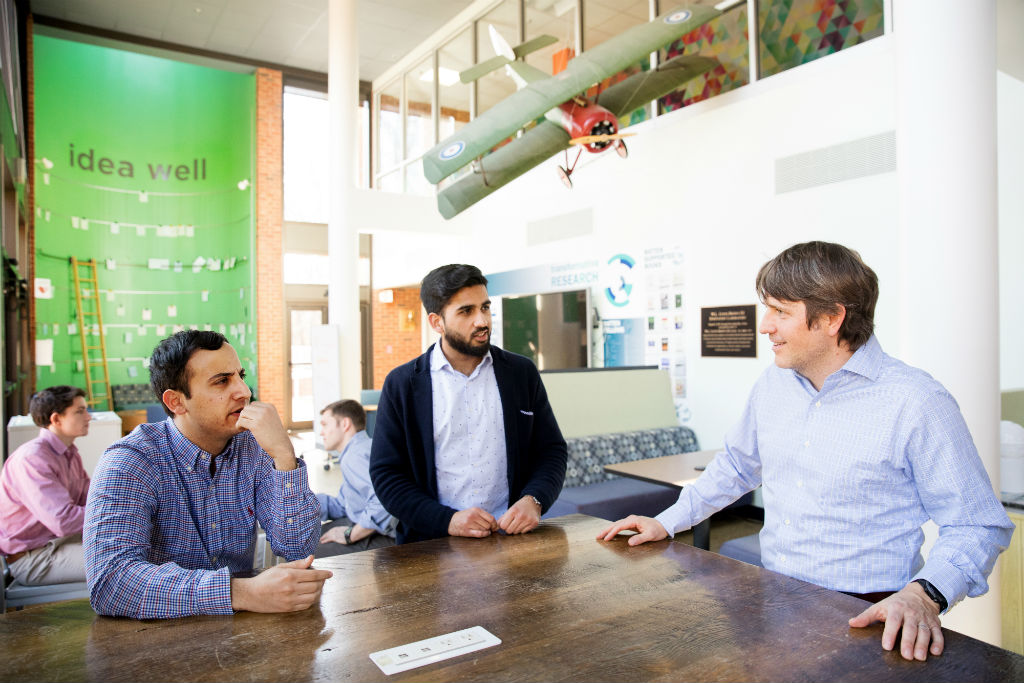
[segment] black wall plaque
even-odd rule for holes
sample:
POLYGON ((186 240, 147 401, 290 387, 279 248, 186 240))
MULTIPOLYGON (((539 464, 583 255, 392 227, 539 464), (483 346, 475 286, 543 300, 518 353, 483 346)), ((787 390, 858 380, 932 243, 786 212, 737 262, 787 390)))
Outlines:
POLYGON ((751 305, 701 308, 701 357, 756 357, 756 305, 751 305))

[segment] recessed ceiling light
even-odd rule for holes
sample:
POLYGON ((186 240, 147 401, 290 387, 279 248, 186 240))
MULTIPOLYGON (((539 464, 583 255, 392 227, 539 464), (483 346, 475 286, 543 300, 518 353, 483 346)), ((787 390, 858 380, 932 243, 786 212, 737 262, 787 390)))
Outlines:
POLYGON ((195 13, 200 14, 204 11, 203 10, 201 7, 195 7, 194 9, 195 13))

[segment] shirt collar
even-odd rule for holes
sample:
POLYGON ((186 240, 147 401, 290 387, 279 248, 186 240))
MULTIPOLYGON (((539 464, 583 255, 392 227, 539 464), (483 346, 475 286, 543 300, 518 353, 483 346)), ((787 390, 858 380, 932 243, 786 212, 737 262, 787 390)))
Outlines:
POLYGON ((872 335, 867 342, 860 347, 843 366, 842 370, 858 374, 874 382, 880 374, 884 353, 876 337, 872 335))
MULTIPOLYGON (((167 417, 165 422, 172 453, 176 461, 181 465, 187 468, 195 465, 196 461, 206 452, 192 442, 180 432, 172 417, 167 417)), ((222 463, 231 457, 236 438, 232 437, 223 452, 219 454, 222 463)), ((212 456, 216 454, 206 454, 212 456)))
POLYGON ((69 456, 76 450, 74 444, 67 446, 57 435, 47 428, 40 428, 40 432, 39 436, 41 440, 49 446, 55 454, 69 456))
POLYGON ((354 434, 342 451, 342 457, 353 447, 358 444, 368 440, 369 438, 365 430, 361 430, 354 434))
MULTIPOLYGON (((431 353, 430 362, 430 366, 431 372, 438 372, 443 370, 447 367, 451 371, 461 375, 458 371, 453 368, 441 348, 441 343, 439 340, 435 345, 431 353)), ((476 375, 480 370, 493 362, 491 351, 489 350, 479 365, 477 365, 470 377, 476 375)))

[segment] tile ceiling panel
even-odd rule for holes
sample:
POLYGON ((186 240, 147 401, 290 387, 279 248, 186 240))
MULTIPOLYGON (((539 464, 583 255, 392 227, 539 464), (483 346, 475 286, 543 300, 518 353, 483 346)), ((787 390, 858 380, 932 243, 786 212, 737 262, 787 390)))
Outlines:
MULTIPOLYGON (((186 47, 225 53, 239 57, 325 72, 327 68, 327 0, 30 0, 31 11, 36 14, 145 38, 181 44, 186 47)), ((469 5, 474 0, 358 0, 361 80, 372 80, 469 5)))

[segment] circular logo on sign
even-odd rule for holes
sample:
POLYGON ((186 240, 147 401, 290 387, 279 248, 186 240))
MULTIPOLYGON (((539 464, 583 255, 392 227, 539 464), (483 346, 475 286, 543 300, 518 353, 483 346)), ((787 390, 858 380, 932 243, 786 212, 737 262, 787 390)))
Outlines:
POLYGON ((465 143, 461 141, 456 141, 443 149, 439 154, 439 158, 446 161, 454 158, 461 154, 465 147, 465 143))
POLYGON ((622 307, 628 305, 633 287, 633 276, 632 271, 636 262, 629 256, 625 254, 618 254, 609 259, 608 263, 609 267, 606 271, 605 276, 606 285, 604 292, 607 299, 611 304, 617 307, 622 307))
POLYGON ((687 10, 681 10, 671 14, 664 19, 664 22, 668 24, 675 24, 684 22, 691 17, 691 12, 687 10))

